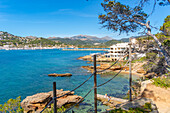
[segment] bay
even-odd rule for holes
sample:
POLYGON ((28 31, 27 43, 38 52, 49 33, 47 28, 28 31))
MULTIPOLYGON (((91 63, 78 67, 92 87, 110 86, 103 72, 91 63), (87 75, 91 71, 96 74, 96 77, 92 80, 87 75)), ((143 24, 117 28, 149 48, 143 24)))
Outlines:
MULTIPOLYGON (((12 50, 8 51, 4 50, 0 50, 0 85, 1 83, 0 92, 0 104, 2 104, 11 98, 15 98, 19 96, 23 99, 27 96, 29 96, 37 93, 44 92, 52 91, 52 83, 55 81, 57 85, 57 89, 70 90, 74 89, 78 85, 88 78, 92 74, 81 68, 81 66, 92 65, 94 64, 87 64, 87 61, 77 60, 77 58, 82 56, 87 55, 98 52, 98 51, 65 51, 54 49, 52 50, 12 50), (70 73, 74 76, 68 77, 47 77, 51 73, 70 73)), ((128 90, 128 75, 120 74, 120 75, 107 84, 97 89, 99 94, 104 94, 106 93, 118 97, 124 97, 128 90)), ((85 98, 85 102, 90 104, 87 106, 81 106, 81 104, 78 108, 74 108, 75 111, 87 112, 93 108, 93 91, 85 98)), ((93 77, 88 82, 74 92, 74 93, 83 97, 93 86, 93 77)), ((97 75, 97 84, 100 84, 110 79, 113 75, 105 76, 97 75)), ((99 102, 97 107, 103 111, 109 107, 103 105, 99 102)))

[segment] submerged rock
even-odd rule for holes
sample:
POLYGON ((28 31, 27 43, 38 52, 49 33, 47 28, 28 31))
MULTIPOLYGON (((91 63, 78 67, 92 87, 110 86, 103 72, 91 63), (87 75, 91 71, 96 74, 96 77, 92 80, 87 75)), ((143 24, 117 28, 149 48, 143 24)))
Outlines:
POLYGON ((78 104, 81 106, 93 106, 89 103, 81 102, 83 103, 78 104))
POLYGON ((61 74, 54 73, 52 74, 48 74, 48 76, 57 77, 66 77, 71 76, 73 75, 69 73, 61 74))

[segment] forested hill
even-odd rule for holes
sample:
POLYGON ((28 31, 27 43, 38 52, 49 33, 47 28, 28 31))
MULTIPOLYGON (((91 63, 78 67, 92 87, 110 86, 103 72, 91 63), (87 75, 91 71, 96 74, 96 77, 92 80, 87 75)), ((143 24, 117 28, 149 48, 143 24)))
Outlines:
MULTIPOLYGON (((21 47, 26 45, 30 47, 40 46, 40 45, 45 47, 47 46, 64 45, 68 46, 73 45, 78 47, 89 48, 93 48, 108 47, 114 44, 124 42, 129 42, 129 38, 123 38, 119 40, 117 40, 107 36, 100 38, 99 38, 95 36, 83 35, 79 35, 71 37, 59 38, 61 37, 53 37, 45 38, 33 36, 22 37, 20 36, 16 36, 7 32, 0 31, 0 46, 7 45, 12 45, 14 47, 21 47)), ((139 37, 134 37, 137 38, 139 37)))
MULTIPOLYGON (((68 37, 63 38, 57 37, 49 37, 48 39, 55 41, 58 41, 65 44, 71 45, 75 45, 81 47, 108 47, 114 44, 122 42, 120 40, 116 40, 112 38, 107 36, 101 38, 95 37, 97 36, 82 35, 76 35, 78 36, 68 37)), ((128 39, 129 41, 129 38, 128 39)))
POLYGON ((13 46, 14 47, 22 47, 28 45, 26 46, 33 47, 38 46, 42 45, 40 46, 46 46, 44 47, 49 46, 53 46, 57 44, 61 44, 58 42, 57 42, 44 38, 40 37, 30 36, 26 37, 16 36, 7 32, 0 31, 0 46, 9 45, 13 46))

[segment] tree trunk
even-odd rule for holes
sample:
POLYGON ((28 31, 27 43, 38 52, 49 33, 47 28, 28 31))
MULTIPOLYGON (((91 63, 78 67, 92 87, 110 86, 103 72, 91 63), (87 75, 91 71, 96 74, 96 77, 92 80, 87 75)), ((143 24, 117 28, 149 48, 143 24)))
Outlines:
POLYGON ((148 31, 147 34, 152 37, 153 37, 153 38, 156 42, 161 50, 161 51, 163 54, 165 58, 165 60, 170 67, 170 59, 168 54, 165 50, 162 45, 159 41, 156 36, 151 33, 151 29, 149 25, 150 22, 148 21, 145 25, 148 31))

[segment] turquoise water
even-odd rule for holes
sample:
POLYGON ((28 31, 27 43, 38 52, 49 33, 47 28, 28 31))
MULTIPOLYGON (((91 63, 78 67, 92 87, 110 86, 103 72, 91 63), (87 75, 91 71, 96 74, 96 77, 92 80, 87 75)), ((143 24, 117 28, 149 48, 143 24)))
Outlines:
MULTIPOLYGON (((8 51, 4 50, 0 50, 0 85, 1 83, 0 92, 0 104, 5 103, 8 99, 13 98, 20 96, 24 99, 27 96, 42 92, 47 92, 52 90, 52 84, 55 80, 57 84, 57 89, 71 90, 81 83, 90 76, 91 73, 88 73, 87 70, 81 68, 81 66, 90 65, 94 64, 87 64, 87 62, 82 60, 77 60, 78 57, 91 54, 97 51, 63 51, 55 49, 53 50, 12 50, 8 51), (73 76, 69 77, 47 77, 51 73, 72 73, 73 76)), ((116 78, 107 84, 97 89, 99 94, 104 94, 106 93, 118 97, 123 97, 127 93, 128 89, 128 79, 126 75, 121 75, 116 78)), ((89 103, 82 106, 81 105, 77 108, 75 108, 75 111, 80 112, 90 112, 93 108, 93 91, 87 97, 84 102, 89 103)), ((87 83, 74 92, 78 95, 83 96, 93 87, 93 79, 90 79, 87 83)), ((105 76, 99 75, 97 77, 97 83, 100 84, 104 82, 112 77, 112 75, 105 76)), ((98 101, 99 111, 109 108, 103 105, 98 101)))

